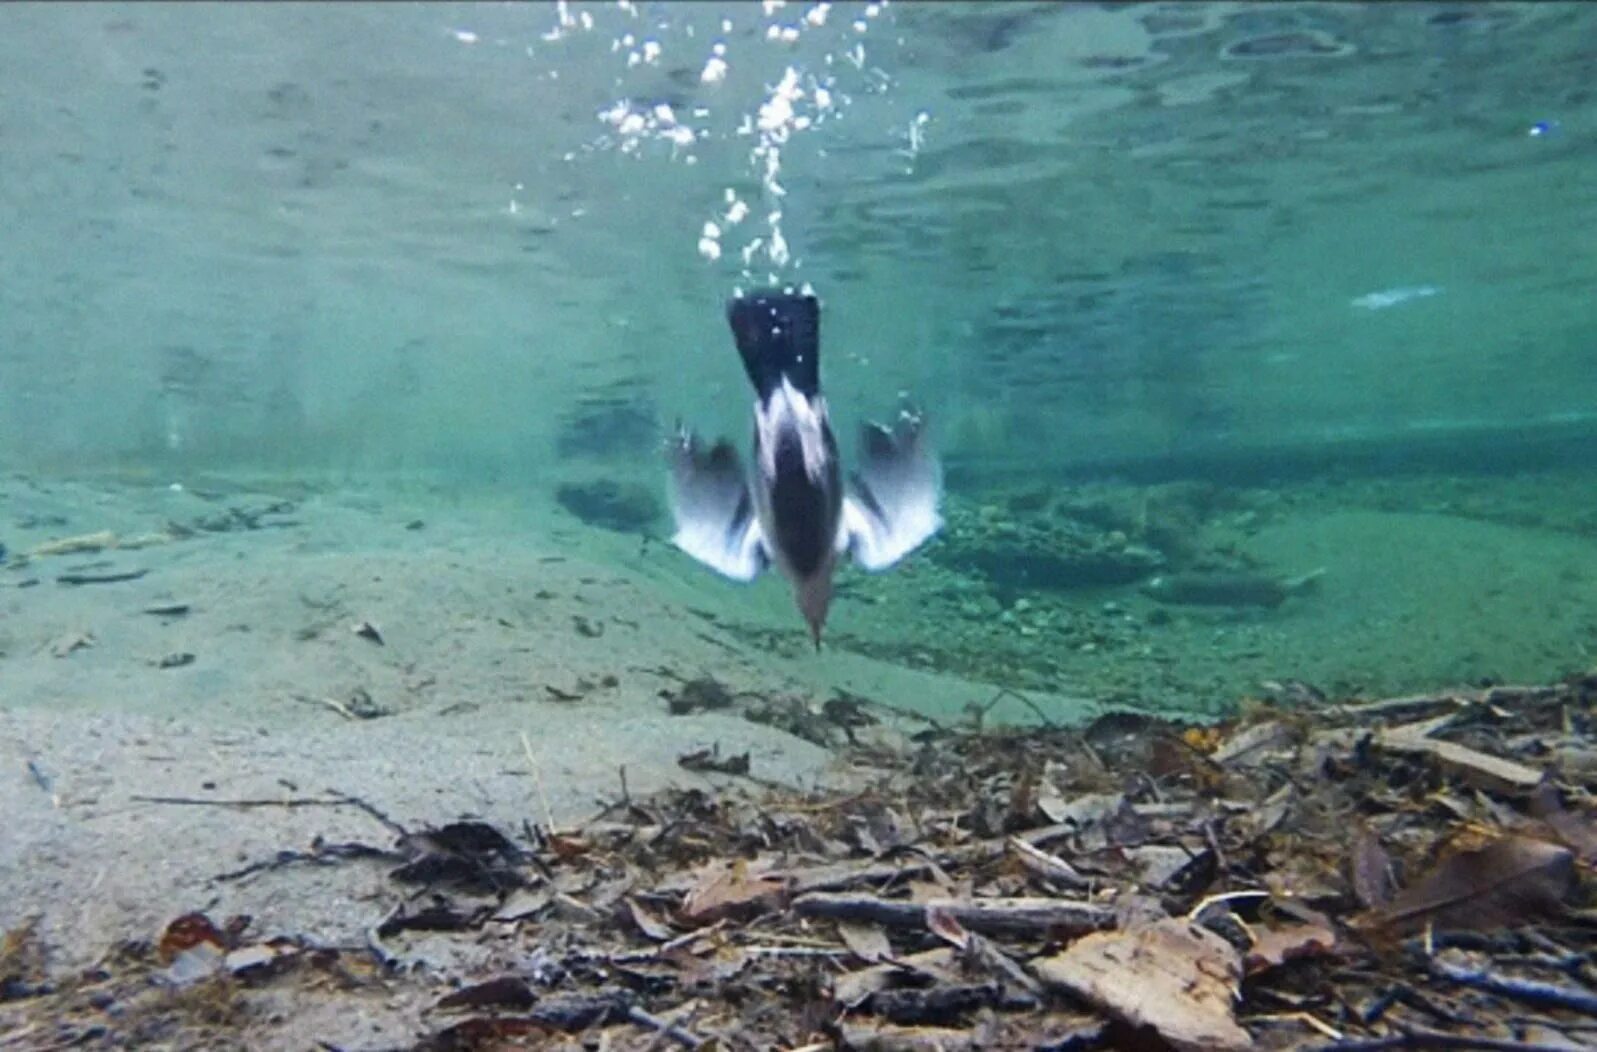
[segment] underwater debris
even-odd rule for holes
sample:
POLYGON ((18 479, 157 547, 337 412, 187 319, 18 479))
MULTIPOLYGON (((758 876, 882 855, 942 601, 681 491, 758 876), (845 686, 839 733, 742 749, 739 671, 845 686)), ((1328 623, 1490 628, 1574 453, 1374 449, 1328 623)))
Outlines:
POLYGON ((117 546, 117 537, 113 531, 100 531, 95 533, 74 536, 43 543, 31 549, 28 554, 32 557, 41 557, 74 554, 94 553, 117 546))
POLYGON ((50 653, 57 658, 65 658, 79 650, 93 647, 96 642, 95 637, 89 633, 69 633, 60 637, 50 644, 50 653))
POLYGON ((267 498, 252 504, 233 505, 221 512, 196 518, 185 524, 168 523, 168 533, 176 537, 191 536, 195 531, 218 533, 292 527, 301 524, 296 520, 268 518, 296 511, 297 505, 294 501, 267 498))
POLYGON ((735 755, 721 756, 718 744, 702 749, 680 756, 677 762, 683 769, 700 773, 715 773, 746 776, 750 774, 750 754, 746 752, 735 755))
POLYGON ((1140 590, 1147 596, 1163 603, 1185 605, 1244 607, 1253 606, 1272 608, 1280 606, 1290 597, 1304 593, 1316 584, 1326 571, 1319 569, 1291 579, 1246 572, 1191 572, 1159 575, 1148 581, 1140 590))
POLYGON ((726 686, 712 676, 704 676, 685 681, 677 690, 662 689, 659 695, 666 700, 668 712, 673 715, 686 715, 702 711, 712 711, 732 707, 735 698, 726 686))
MULTIPOLYGON (((1583 1047, 1597 1023, 1597 984, 1588 971, 1597 937, 1581 907, 1597 890, 1590 862, 1597 857, 1597 674, 1549 686, 1507 687, 1301 708, 1262 705, 1214 728, 1113 713, 1084 728, 932 728, 896 749, 848 745, 834 724, 839 759, 862 775, 855 787, 820 793, 751 786, 622 796, 574 831, 529 826, 512 833, 472 819, 408 831, 363 801, 344 796, 247 800, 157 798, 159 802, 216 807, 364 807, 394 834, 390 845, 314 841, 310 851, 289 849, 217 879, 309 866, 376 866, 387 906, 363 946, 327 946, 293 933, 260 938, 243 918, 220 925, 193 913, 168 926, 155 948, 108 955, 89 981, 51 981, 24 928, 0 945, 0 1030, 110 1047, 137 1044, 140 1033, 182 1033, 185 1047, 315 1046, 283 1006, 343 1000, 352 1012, 378 998, 429 1027, 411 1049, 493 1049, 521 1039, 550 1046, 577 1032, 606 1047, 822 1048, 1163 1047, 1180 1049, 1445 1047, 1463 1040, 1500 1049, 1583 1047), (1541 778, 1475 780, 1444 751, 1381 748, 1381 739, 1420 736, 1540 772, 1541 778)), ((834 715, 857 720, 863 710, 846 704, 834 715)))
POLYGON ((1164 554, 1132 540, 1121 530, 1101 529, 1070 518, 1042 514, 1016 520, 991 509, 965 510, 949 507, 944 535, 928 550, 929 559, 951 569, 975 573, 998 587, 1060 590, 1107 587, 1135 583, 1166 567, 1164 554))
POLYGON ((647 398, 634 395, 629 397, 606 396, 584 400, 562 419, 555 449, 560 457, 622 458, 648 455, 657 444, 660 433, 657 410, 647 398))
POLYGON ((1443 291, 1440 287, 1428 285, 1393 288, 1369 293, 1352 299, 1349 304, 1356 308, 1372 311, 1386 309, 1419 299, 1427 298, 1438 295, 1443 291))
POLYGON ((70 572, 56 576, 56 583, 67 586, 78 586, 96 584, 123 583, 140 579, 149 574, 147 569, 129 571, 96 573, 90 572, 70 572))
POLYGON ((639 484, 619 483, 608 478, 584 483, 567 483, 557 487, 556 498, 560 505, 580 520, 590 525, 622 533, 648 533, 660 516, 660 502, 651 490, 639 484))
POLYGON ((350 692, 347 702, 325 696, 298 694, 294 695, 294 700, 304 704, 318 705, 331 709, 347 720, 370 720, 393 714, 393 710, 376 702, 365 688, 357 687, 350 692))

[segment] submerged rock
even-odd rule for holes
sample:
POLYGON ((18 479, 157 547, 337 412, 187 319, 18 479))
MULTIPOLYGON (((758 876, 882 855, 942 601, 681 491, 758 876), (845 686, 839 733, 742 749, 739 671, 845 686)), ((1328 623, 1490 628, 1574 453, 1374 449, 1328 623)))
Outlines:
POLYGON ((948 527, 930 557, 949 568, 977 574, 1001 589, 1028 588, 1054 591, 1127 585, 1141 580, 1167 565, 1162 553, 1131 540, 1120 529, 1107 529, 1055 514, 1039 514, 1015 519, 997 507, 989 506, 973 511, 950 508, 948 527))
POLYGON ((604 479, 586 483, 566 483, 557 488, 556 498, 565 509, 588 524, 624 533, 646 533, 660 515, 660 504, 653 492, 642 485, 604 479))
POLYGON ((1161 575, 1150 580, 1142 589, 1145 594, 1161 602, 1188 605, 1278 607, 1289 597, 1306 590, 1315 584, 1325 571, 1320 569, 1296 578, 1282 578, 1270 575, 1245 572, 1195 572, 1161 575))

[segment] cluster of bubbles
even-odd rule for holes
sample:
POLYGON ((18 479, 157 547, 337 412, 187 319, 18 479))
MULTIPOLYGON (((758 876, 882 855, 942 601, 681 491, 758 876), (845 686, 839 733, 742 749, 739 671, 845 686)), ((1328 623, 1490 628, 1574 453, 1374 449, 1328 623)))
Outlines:
MULTIPOLYGON (((700 146, 710 140, 748 139, 747 172, 760 187, 751 200, 724 183, 710 214, 693 233, 699 255, 712 264, 726 255, 741 262, 741 277, 751 281, 763 269, 774 283, 786 269, 800 265, 784 232, 783 158, 795 138, 838 118, 853 100, 842 82, 863 82, 868 90, 884 90, 891 80, 885 72, 867 65, 866 38, 884 10, 886 0, 850 5, 828 3, 790 4, 783 0, 765 0, 757 6, 729 7, 708 41, 700 43, 692 26, 684 26, 667 41, 635 27, 616 32, 609 48, 629 70, 659 67, 667 51, 691 45, 704 48, 691 64, 698 69, 699 101, 689 105, 623 96, 596 114, 607 130, 586 148, 590 151, 611 150, 638 157, 660 150, 673 162, 697 166, 700 146), (763 81, 763 97, 754 105, 718 93, 732 71, 735 22, 753 16, 761 18, 765 60, 773 48, 790 56, 763 81), (806 48, 813 71, 798 56, 800 43, 826 30, 818 61, 813 48, 806 48)), ((561 1, 555 5, 556 24, 542 37, 549 42, 597 29, 592 14, 561 1)), ((927 117, 922 113, 909 128, 910 155, 920 149, 927 117)), ((621 0, 615 5, 638 25, 648 25, 635 3, 621 0)), ((748 177, 731 180, 746 186, 748 177)))

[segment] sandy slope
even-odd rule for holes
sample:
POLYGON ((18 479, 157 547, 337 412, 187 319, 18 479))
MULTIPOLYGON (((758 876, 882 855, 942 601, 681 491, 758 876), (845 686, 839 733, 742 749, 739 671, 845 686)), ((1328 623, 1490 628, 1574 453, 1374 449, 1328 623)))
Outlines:
POLYGON ((151 935, 176 914, 195 908, 252 914, 259 929, 354 940, 387 906, 366 900, 371 877, 359 867, 289 869, 241 882, 213 883, 214 874, 323 837, 388 844, 389 833, 359 810, 318 807, 239 809, 140 802, 138 795, 233 799, 322 797, 328 789, 359 795, 407 824, 439 823, 471 814, 512 829, 528 818, 573 822, 619 794, 622 766, 633 792, 706 780, 677 766, 678 755, 709 746, 750 755, 756 776, 795 785, 842 777, 820 747, 732 714, 668 715, 658 692, 710 672, 736 690, 795 693, 823 700, 834 685, 949 714, 992 691, 840 653, 788 658, 752 651, 686 610, 724 602, 739 614, 799 630, 779 585, 729 589, 660 547, 637 556, 637 543, 548 518, 539 526, 426 498, 303 495, 273 512, 278 495, 219 489, 201 496, 155 485, 96 487, 9 480, 4 484, 12 553, 61 537, 109 529, 127 538, 175 522, 220 524, 235 507, 256 527, 211 531, 148 548, 50 556, 0 570, 0 767, 6 816, 0 855, 0 930, 37 915, 62 964, 95 954, 114 938, 151 935), (61 574, 148 571, 138 580, 71 587, 57 582, 61 574), (383 716, 349 720, 321 698, 351 705, 360 691, 383 716), (361 620, 379 626, 381 646, 351 630, 361 620), (181 617, 144 612, 176 603, 190 607, 181 617), (162 668, 161 659, 191 653, 191 664, 162 668))

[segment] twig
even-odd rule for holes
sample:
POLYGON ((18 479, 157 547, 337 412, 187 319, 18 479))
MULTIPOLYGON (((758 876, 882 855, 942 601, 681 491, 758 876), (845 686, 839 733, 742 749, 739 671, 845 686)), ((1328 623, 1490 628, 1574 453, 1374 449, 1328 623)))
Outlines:
POLYGON ((1056 730, 1059 725, 1044 713, 1042 709, 1028 697, 1020 692, 1011 688, 1004 687, 999 689, 985 704, 966 706, 972 714, 974 726, 979 730, 986 715, 1005 697, 1011 697, 1019 701, 1033 712, 1045 727, 1056 730))
POLYGON ((645 950, 610 954, 594 957, 612 964, 623 964, 638 963, 658 959, 676 950, 705 938, 723 929, 727 923, 724 919, 709 926, 692 931, 676 937, 645 950))
POLYGON ((1484 1052, 1568 1052, 1568 1044, 1550 1044, 1538 1042, 1525 1042, 1422 1029, 1409 1029, 1402 1033, 1379 1038, 1343 1040, 1313 1047, 1312 1052, 1384 1052, 1395 1049, 1460 1049, 1484 1052))
POLYGON ((355 721, 360 718, 344 703, 329 697, 301 694, 294 694, 293 699, 303 704, 324 706, 334 711, 347 720, 355 721))
POLYGON ((1249 1024, 1268 1022, 1297 1022, 1310 1027, 1329 1039, 1337 1041, 1343 1040, 1343 1034, 1306 1011, 1250 1015, 1238 1021, 1249 1024))
POLYGON ((536 761, 526 731, 521 731, 520 738, 539 799, 545 821, 544 827, 548 834, 553 835, 557 832, 554 825, 552 810, 543 786, 540 767, 536 761))
POLYGON ((32 779, 39 788, 47 793, 51 793, 53 786, 50 778, 36 760, 29 758, 26 762, 27 769, 32 779))
POLYGON ((1211 906, 1236 900, 1271 897, 1272 893, 1264 890, 1243 890, 1209 896, 1200 901, 1187 915, 1188 921, 1197 921, 1211 906))
POLYGON ((399 859, 403 855, 356 842, 318 845, 312 853, 289 850, 280 851, 271 858, 248 864, 238 869, 218 874, 211 879, 218 881, 234 881, 259 872, 270 871, 300 863, 327 864, 349 859, 370 858, 399 859))
POLYGON ((705 1039, 684 1028, 653 1015, 632 1004, 627 1010, 627 1018, 634 1023, 653 1029, 684 1047, 698 1048, 707 1043, 705 1039))
POLYGON ((383 945, 380 933, 385 926, 403 913, 403 904, 395 906, 386 914, 365 931, 365 945, 385 969, 398 970, 403 963, 401 959, 390 951, 383 945))
POLYGON ((946 912, 967 929, 987 933, 1039 934, 1054 929, 1080 933, 1102 930, 1114 925, 1114 912, 1111 908, 1091 903, 1049 898, 938 899, 921 903, 877 898, 873 896, 813 893, 799 896, 792 902, 793 909, 801 915, 870 922, 904 928, 925 927, 927 912, 933 908, 946 912))
POLYGON ((1496 974, 1483 967, 1469 967, 1438 958, 1429 960, 1430 971, 1437 975, 1457 983, 1523 1001, 1568 1009, 1597 1017, 1597 996, 1587 991, 1560 984, 1496 974))
POLYGON ((338 790, 330 787, 327 792, 337 799, 363 811, 401 838, 407 838, 411 835, 405 827, 361 797, 338 790))
POLYGON ((287 808, 352 806, 352 801, 344 799, 310 798, 276 798, 212 799, 191 797, 133 794, 128 798, 134 801, 170 805, 230 807, 247 809, 254 808, 277 807, 287 808))

